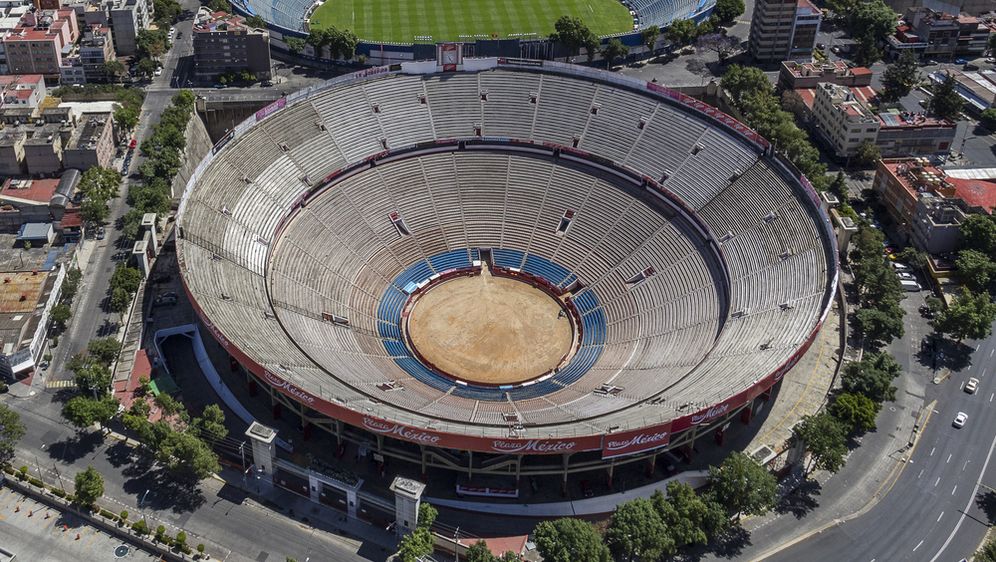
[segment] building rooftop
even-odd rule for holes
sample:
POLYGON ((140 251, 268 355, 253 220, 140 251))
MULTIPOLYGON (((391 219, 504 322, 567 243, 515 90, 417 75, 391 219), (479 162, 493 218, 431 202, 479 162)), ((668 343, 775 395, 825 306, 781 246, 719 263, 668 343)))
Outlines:
POLYGON ((850 68, 844 61, 835 61, 809 62, 784 61, 782 64, 783 69, 794 77, 799 78, 814 76, 823 77, 841 77, 870 75, 871 71, 867 68, 863 67, 850 68))
POLYGON ((909 112, 894 110, 883 112, 878 115, 881 126, 885 128, 913 128, 940 127, 947 126, 954 127, 956 124, 944 119, 939 119, 928 116, 921 112, 909 112))
POLYGON ((39 309, 44 306, 58 278, 49 271, 13 271, 0 273, 0 337, 0 348, 5 354, 9 354, 30 343, 41 316, 39 309))
POLYGON ((906 190, 911 196, 915 197, 920 193, 932 191, 945 187, 951 187, 943 170, 929 163, 928 158, 920 157, 917 158, 882 160, 881 164, 906 190))
POLYGON ((8 178, 3 183, 2 187, 0 187, 0 200, 12 200, 33 202, 37 203, 48 204, 59 185, 60 178, 46 179, 16 179, 8 178))
POLYGON ((88 114, 84 115, 81 126, 77 126, 72 135, 68 144, 69 147, 79 149, 90 149, 94 148, 102 135, 105 127, 110 125, 110 114, 102 113, 100 114, 88 114))
POLYGON ((236 14, 232 14, 222 11, 212 12, 208 9, 202 7, 198 12, 192 30, 195 33, 226 32, 232 31, 255 32, 262 33, 266 31, 247 25, 244 18, 236 14))
POLYGON ((996 204, 996 181, 958 178, 948 177, 947 181, 951 184, 953 188, 939 190, 944 196, 960 199, 970 207, 976 208, 987 214, 992 214, 996 204))

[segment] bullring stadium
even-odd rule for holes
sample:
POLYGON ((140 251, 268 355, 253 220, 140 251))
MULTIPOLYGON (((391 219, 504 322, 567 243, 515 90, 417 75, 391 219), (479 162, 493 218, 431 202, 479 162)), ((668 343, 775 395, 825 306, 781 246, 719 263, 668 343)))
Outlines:
POLYGON ((760 137, 727 115, 674 90, 614 74, 549 61, 449 58, 445 44, 438 60, 370 68, 283 97, 234 128, 198 166, 182 196, 176 247, 184 287, 202 323, 249 375, 308 424, 383 455, 428 467, 512 474, 568 474, 646 458, 690 444, 736 417, 746 420, 812 342, 833 302, 837 276, 835 239, 814 190, 760 137))

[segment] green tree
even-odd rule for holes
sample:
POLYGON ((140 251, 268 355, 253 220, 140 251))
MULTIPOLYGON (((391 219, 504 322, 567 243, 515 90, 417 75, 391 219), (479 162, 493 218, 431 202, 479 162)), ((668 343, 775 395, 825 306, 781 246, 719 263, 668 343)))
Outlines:
MULTIPOLYGON (((996 562, 996 539, 990 539, 975 554, 972 562, 996 562)), ((996 34, 990 37, 990 43, 992 44, 994 38, 996 38, 996 34)))
POLYGON ((644 560, 658 560, 663 554, 671 555, 676 552, 674 541, 668 534, 665 525, 650 499, 638 498, 618 505, 610 520, 605 536, 605 541, 618 559, 630 560, 634 557, 644 560))
POLYGON ((561 44, 570 52, 574 54, 579 54, 582 47, 587 49, 589 61, 593 58, 593 54, 597 47, 599 42, 596 36, 580 18, 567 16, 565 15, 557 19, 554 25, 555 31, 550 37, 552 40, 561 44))
POLYGON ((583 560, 587 562, 610 562, 611 558, 609 551, 594 528, 587 522, 573 518, 563 518, 551 521, 543 521, 538 524, 534 531, 535 542, 539 553, 545 562, 575 562, 583 560))
POLYGON ((876 419, 879 409, 879 405, 865 395, 845 392, 835 398, 829 409, 830 414, 847 427, 849 431, 859 434, 876 429, 876 419))
POLYGON ((88 344, 87 348, 90 356, 106 365, 110 365, 117 356, 121 348, 121 343, 112 337, 91 340, 88 344))
POLYGON ((879 46, 886 38, 890 34, 894 32, 897 21, 896 13, 881 0, 867 0, 857 3, 854 9, 848 12, 848 22, 851 34, 857 41, 857 50, 855 54, 855 59, 859 64, 868 65, 881 58, 881 50, 879 46))
POLYGON ((182 432, 170 432, 159 445, 157 452, 157 458, 162 462, 173 472, 179 476, 193 478, 198 480, 203 479, 220 470, 217 456, 202 440, 188 433, 182 432))
POLYGON ((154 0, 153 5, 156 20, 161 27, 171 25, 177 21, 182 10, 182 8, 176 0, 154 0))
MULTIPOLYGON (((980 117, 980 121, 983 126, 992 131, 996 129, 996 108, 989 108, 981 112, 980 117)), ((992 36, 996 37, 996 33, 992 36)))
POLYGON ((717 33, 712 33, 700 34, 696 41, 696 48, 700 50, 704 50, 716 52, 721 62, 725 60, 733 51, 739 47, 741 42, 739 38, 718 32, 717 33))
POLYGON ((399 548, 397 552, 398 559, 402 562, 416 562, 432 553, 433 549, 433 539, 430 531, 426 528, 418 528, 413 532, 403 537, 399 544, 399 548))
POLYGON ((962 243, 962 248, 974 250, 987 255, 992 259, 996 258, 996 217, 979 214, 971 214, 965 218, 960 228, 962 243))
POLYGON ((712 14, 717 17, 720 22, 726 24, 734 22, 734 20, 743 14, 745 10, 745 4, 743 0, 717 0, 712 14))
POLYGON ((96 502, 104 494, 104 484, 103 477, 91 466, 84 471, 79 473, 75 477, 75 490, 74 495, 78 503, 83 506, 89 507, 93 506, 96 502))
POLYGON ((719 467, 710 466, 708 480, 715 498, 739 519, 741 515, 762 515, 768 512, 775 504, 777 497, 777 483, 775 478, 770 472, 747 455, 740 452, 732 452, 719 467))
POLYGON ((682 548, 689 545, 706 545, 709 540, 728 526, 729 520, 724 508, 709 497, 699 496, 690 485, 679 482, 669 482, 666 496, 657 489, 650 499, 665 525, 677 548, 682 548))
MULTIPOLYGON (((228 431, 225 425, 225 416, 221 408, 216 404, 210 404, 204 408, 201 416, 194 419, 192 426, 198 430, 200 437, 213 441, 217 441, 222 439, 227 436, 228 431)), ((431 507, 426 502, 420 505, 425 505, 431 507)))
POLYGON ((111 384, 111 373, 107 366, 84 359, 78 363, 74 362, 71 367, 67 362, 67 366, 74 372, 74 380, 77 387, 81 392, 90 394, 96 398, 102 397, 109 391, 111 384))
POLYGON ((106 61, 103 65, 103 70, 111 81, 118 81, 127 73, 127 69, 123 63, 115 59, 106 61))
POLYGON ((836 472, 844 465, 847 452, 845 427, 835 418, 826 411, 815 415, 804 416, 801 422, 792 428, 792 432, 795 439, 803 443, 811 455, 811 466, 806 470, 819 469, 831 472, 836 472))
POLYGON ((964 284, 974 291, 987 291, 996 273, 996 265, 987 254, 971 249, 965 249, 960 252, 955 262, 958 275, 964 284))
POLYGON ((835 195, 842 204, 847 204, 849 200, 848 190, 845 177, 842 171, 839 170, 829 187, 829 191, 835 195))
POLYGON ((629 52, 629 48, 622 44, 622 42, 617 38, 611 38, 602 49, 601 53, 606 62, 606 68, 610 68, 612 66, 616 59, 625 58, 629 52))
POLYGON ((113 169, 96 166, 87 169, 81 176, 78 187, 78 191, 85 197, 106 201, 119 195, 119 189, 121 181, 120 175, 113 169))
POLYGON ((961 112, 963 104, 963 100, 956 88, 957 84, 953 74, 948 73, 945 78, 941 83, 935 85, 933 91, 933 96, 930 101, 930 111, 938 117, 953 121, 957 120, 961 112))
POLYGON ((484 541, 480 540, 467 549, 467 550, 463 558, 466 562, 497 562, 497 559, 491 552, 484 541))
POLYGON ((872 348, 876 348, 883 344, 887 344, 904 334, 902 316, 894 314, 878 308, 866 308, 859 309, 856 313, 856 323, 859 330, 866 339, 866 345, 872 348))
POLYGON ((123 289, 132 295, 137 291, 141 284, 142 278, 142 273, 136 268, 120 265, 115 270, 110 280, 109 285, 111 289, 119 288, 123 289))
POLYGON ((656 25, 651 25, 641 30, 641 36, 644 46, 651 52, 655 51, 656 44, 661 34, 660 28, 656 25))
POLYGON ((109 311, 119 314, 126 312, 131 303, 132 299, 131 295, 125 290, 121 288, 112 289, 109 301, 109 311))
POLYGON ((208 5, 211 11, 218 12, 218 11, 225 12, 229 12, 231 8, 228 0, 209 0, 208 5))
POLYGON ((673 22, 665 29, 664 33, 666 38, 673 43, 679 45, 686 45, 692 42, 698 35, 698 28, 693 20, 686 19, 682 19, 673 22))
POLYGON ((257 15, 253 15, 245 18, 245 24, 254 28, 261 29, 266 29, 266 24, 265 20, 261 17, 257 15))
POLYGON ((57 304, 51 309, 50 318, 54 326, 59 330, 64 329, 67 323, 72 316, 71 309, 67 304, 57 304))
POLYGON ((84 221, 93 224, 104 224, 109 214, 109 209, 106 202, 91 198, 85 198, 80 207, 80 215, 84 221))
POLYGON ((159 62, 149 57, 141 57, 136 64, 136 71, 140 74, 146 77, 152 76, 157 69, 161 66, 159 62))
POLYGON ((62 411, 62 416, 78 429, 84 429, 92 427, 94 423, 104 424, 116 415, 119 404, 113 396, 105 396, 99 399, 94 399, 84 395, 78 395, 65 402, 62 411))
POLYGON ((17 443, 25 434, 25 428, 18 413, 12 410, 6 404, 0 404, 0 462, 5 464, 11 461, 13 457, 15 447, 17 443))
POLYGON ((137 126, 139 119, 139 115, 138 111, 131 107, 121 106, 114 111, 113 118, 116 126, 123 131, 130 131, 137 126))
POLYGON ((861 361, 847 364, 844 368, 842 376, 842 386, 845 392, 862 394, 877 403, 881 403, 887 400, 894 400, 896 388, 891 383, 901 372, 900 366, 889 353, 870 352, 865 354, 861 361))
POLYGON ((284 39, 287 47, 290 52, 296 55, 301 54, 304 50, 307 44, 306 40, 296 37, 288 37, 284 39))
POLYGON ((430 504, 426 502, 421 502, 419 506, 418 515, 418 522, 417 526, 421 528, 430 529, 435 522, 438 516, 438 511, 430 504))
MULTIPOLYGON (((760 68, 745 66, 734 64, 729 67, 722 76, 720 85, 730 96, 732 103, 739 108, 743 107, 748 97, 758 93, 772 93, 773 88, 769 79, 760 68)), ((777 108, 777 99, 773 110, 777 108)))
POLYGON ((169 41, 167 31, 163 29, 145 29, 140 31, 135 35, 136 47, 139 58, 157 58, 163 55, 169 47, 169 41))
POLYGON ((916 57, 912 50, 904 50, 897 60, 886 68, 882 78, 884 89, 882 96, 885 101, 897 101, 908 94, 919 83, 920 79, 916 57))
POLYGON ((859 2, 859 0, 827 0, 826 6, 830 10, 841 16, 846 16, 854 10, 859 2))
POLYGON ((873 141, 866 139, 859 144, 850 162, 860 167, 873 167, 881 158, 881 153, 879 148, 873 141))
POLYGON ((933 321, 934 328, 940 333, 949 335, 960 342, 964 339, 985 339, 992 333, 992 324, 996 319, 996 304, 992 300, 989 294, 985 292, 974 293, 964 287, 959 296, 944 310, 939 313, 933 321))

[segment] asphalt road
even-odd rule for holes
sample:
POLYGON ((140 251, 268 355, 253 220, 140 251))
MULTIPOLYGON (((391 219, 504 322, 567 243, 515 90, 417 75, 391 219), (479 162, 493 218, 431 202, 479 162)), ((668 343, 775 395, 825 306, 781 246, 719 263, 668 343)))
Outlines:
POLYGON ((865 515, 829 529, 774 556, 770 560, 810 560, 814 561, 877 560, 957 561, 971 556, 979 545, 996 513, 996 497, 987 486, 996 485, 996 463, 991 462, 996 438, 996 336, 972 345, 971 364, 926 392, 928 400, 937 399, 937 404, 914 452, 890 493, 865 515), (980 378, 979 390, 974 394, 967 394, 962 388, 969 377, 980 378), (952 420, 959 411, 968 414, 968 423, 960 429, 952 427, 952 420))

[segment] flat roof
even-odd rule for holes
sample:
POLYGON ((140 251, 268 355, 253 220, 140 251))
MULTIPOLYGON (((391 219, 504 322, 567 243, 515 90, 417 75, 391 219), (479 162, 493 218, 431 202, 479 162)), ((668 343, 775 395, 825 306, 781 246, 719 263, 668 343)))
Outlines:
POLYGON ((55 192, 60 182, 60 178, 42 179, 16 179, 8 178, 0 189, 0 198, 48 204, 55 192))

